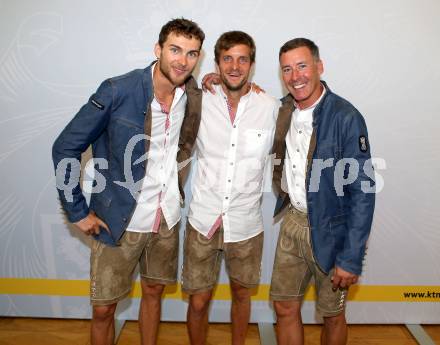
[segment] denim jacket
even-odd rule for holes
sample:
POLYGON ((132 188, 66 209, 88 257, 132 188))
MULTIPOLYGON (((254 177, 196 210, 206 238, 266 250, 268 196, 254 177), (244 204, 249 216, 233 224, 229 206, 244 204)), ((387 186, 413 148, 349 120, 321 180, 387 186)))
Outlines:
MULTIPOLYGON (((136 182, 144 178, 148 161, 145 156, 149 149, 150 140, 145 140, 145 135, 151 135, 151 103, 153 96, 153 87, 150 66, 144 69, 134 70, 124 75, 105 80, 60 134, 53 145, 52 153, 57 179, 57 186, 60 200, 70 222, 76 222, 84 218, 92 211, 108 225, 111 234, 102 229, 95 238, 109 245, 116 245, 128 225, 137 203, 134 193, 130 191, 128 183, 132 180, 136 182), (80 162, 82 153, 91 145, 95 167, 95 178, 105 182, 105 186, 102 191, 92 194, 89 207, 87 204, 79 183, 79 164, 60 164, 61 168, 57 169, 59 163, 65 158, 80 162), (129 142, 133 144, 131 157, 131 161, 124 162, 124 154, 129 142), (66 192, 65 184, 71 184, 66 192)), ((200 121, 201 91, 191 76, 185 83, 187 98, 185 115, 180 133, 178 163, 189 157, 194 144, 200 121)), ((183 199, 183 180, 189 165, 179 172, 179 188, 183 199)))
MULTIPOLYGON (((322 271, 327 273, 336 266, 360 276, 362 269, 362 263, 372 222, 375 200, 375 192, 374 173, 371 160, 367 129, 364 119, 357 109, 346 100, 331 92, 326 83, 321 81, 327 91, 314 110, 313 115, 313 130, 307 158, 306 177, 306 193, 309 225, 311 232, 311 243, 315 259, 322 271)), ((293 98, 290 94, 283 98, 279 113, 272 152, 277 159, 281 159, 281 164, 274 167, 273 180, 278 196, 275 212, 276 217, 290 202, 287 187, 282 186, 286 146, 285 139, 290 127, 292 113, 295 107, 293 98)))

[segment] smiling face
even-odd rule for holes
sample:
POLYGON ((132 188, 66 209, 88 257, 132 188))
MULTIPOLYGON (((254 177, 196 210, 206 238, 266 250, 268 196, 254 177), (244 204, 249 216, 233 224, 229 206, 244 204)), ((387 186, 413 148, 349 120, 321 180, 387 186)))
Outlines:
POLYGON ((171 31, 162 47, 157 43, 155 47, 155 54, 159 61, 158 62, 159 69, 162 75, 174 86, 181 86, 193 71, 198 61, 200 54, 201 44, 200 40, 194 37, 188 38, 183 35, 177 35, 171 31))
POLYGON ((300 109, 304 109, 313 105, 319 98, 322 92, 322 86, 320 82, 320 77, 323 72, 323 66, 322 61, 314 58, 309 48, 305 47, 299 47, 283 53, 280 57, 280 64, 282 72, 282 76, 286 87, 297 103, 300 109))
POLYGON ((223 85, 230 91, 238 91, 243 89, 247 84, 252 65, 251 58, 251 49, 246 45, 242 44, 238 44, 227 50, 222 50, 219 57, 217 67, 223 85))

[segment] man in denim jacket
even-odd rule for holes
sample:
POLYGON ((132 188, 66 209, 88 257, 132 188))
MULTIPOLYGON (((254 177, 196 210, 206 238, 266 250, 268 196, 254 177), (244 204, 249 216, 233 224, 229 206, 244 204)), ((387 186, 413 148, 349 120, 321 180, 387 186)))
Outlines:
POLYGON ((165 285, 175 283, 177 276, 178 238, 178 223, 180 219, 180 204, 183 199, 182 184, 187 168, 179 170, 178 164, 188 158, 195 140, 200 120, 201 92, 191 74, 198 61, 205 34, 196 23, 182 18, 173 20, 162 27, 155 49, 157 61, 143 70, 135 70, 124 75, 105 80, 57 138, 53 146, 53 156, 60 200, 70 222, 74 223, 84 234, 93 236, 91 259, 91 302, 93 306, 91 329, 92 344, 114 344, 114 314, 117 302, 128 295, 131 288, 133 271, 139 261, 140 265, 142 296, 139 317, 142 344, 155 344, 160 316, 161 296, 165 285), (86 202, 79 183, 81 155, 91 144, 95 169, 95 184, 89 207, 86 202), (181 149, 177 161, 178 145, 181 149))
POLYGON ((347 330, 344 310, 348 287, 356 283, 362 270, 362 263, 373 217, 375 196, 374 191, 374 172, 372 166, 366 125, 362 116, 354 106, 331 91, 325 82, 319 79, 324 70, 318 48, 311 40, 299 38, 287 42, 281 47, 279 56, 283 79, 289 94, 283 98, 278 118, 272 152, 281 164, 275 165, 273 179, 278 196, 275 216, 287 207, 281 227, 275 258, 270 294, 277 317, 277 334, 278 344, 304 344, 301 316, 301 304, 310 279, 314 277, 317 294, 317 310, 324 319, 322 338, 323 344, 346 344, 347 330))

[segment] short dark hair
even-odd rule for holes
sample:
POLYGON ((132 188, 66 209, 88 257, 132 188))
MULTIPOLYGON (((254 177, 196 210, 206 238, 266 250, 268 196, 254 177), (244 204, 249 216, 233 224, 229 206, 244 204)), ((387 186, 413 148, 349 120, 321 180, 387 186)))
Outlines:
POLYGON ((198 25, 198 24, 190 20, 183 18, 176 18, 178 19, 173 19, 166 23, 161 29, 158 42, 161 48, 166 40, 171 32, 177 35, 182 35, 190 39, 195 38, 200 41, 200 45, 201 47, 206 36, 202 30, 198 25))
POLYGON ((279 60, 282 54, 294 49, 302 47, 307 47, 310 51, 315 61, 319 61, 320 59, 319 49, 317 45, 312 41, 306 38, 295 38, 293 39, 288 41, 280 48, 279 55, 279 60))
POLYGON ((230 31, 222 34, 217 41, 214 48, 215 60, 218 65, 219 61, 221 50, 228 50, 234 46, 241 44, 248 46, 250 49, 250 57, 251 63, 255 62, 256 48, 254 41, 251 36, 244 32, 240 31, 230 31))

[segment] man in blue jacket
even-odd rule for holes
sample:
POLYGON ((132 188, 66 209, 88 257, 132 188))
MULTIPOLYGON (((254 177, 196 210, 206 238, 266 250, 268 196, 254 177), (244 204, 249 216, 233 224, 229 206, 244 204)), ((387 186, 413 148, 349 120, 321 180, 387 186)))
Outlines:
POLYGON ((183 198, 182 183, 188 167, 179 170, 178 164, 186 160, 189 156, 196 137, 200 120, 201 92, 191 74, 198 61, 205 34, 196 23, 182 18, 173 20, 162 27, 155 49, 157 61, 142 70, 135 70, 124 75, 105 80, 57 138, 53 146, 53 157, 60 200, 70 222, 74 223, 85 235, 93 235, 91 258, 91 302, 93 306, 91 329, 92 344, 114 344, 114 313, 118 302, 130 293, 133 271, 139 261, 142 292, 139 320, 142 344, 155 344, 160 316, 161 295, 166 284, 175 284, 177 277, 178 241, 178 223, 180 219, 180 203, 183 198), (89 207, 86 202, 79 183, 81 155, 91 144, 95 169, 95 180, 89 207))
POLYGON ((362 116, 354 106, 331 91, 325 82, 319 79, 324 70, 318 48, 312 41, 302 38, 296 38, 285 43, 280 50, 279 57, 283 80, 289 93, 282 101, 277 122, 274 142, 272 151, 281 164, 275 165, 273 178, 278 197, 275 215, 287 208, 281 227, 275 257, 270 294, 277 317, 277 338, 280 345, 303 344, 304 340, 301 316, 301 305, 305 291, 313 276, 317 294, 316 308, 325 321, 321 338, 323 344, 345 344, 347 340, 347 329, 344 309, 349 286, 356 283, 362 270, 362 263, 373 216, 375 196, 374 191, 374 173, 371 162, 370 150, 366 125, 362 116))

